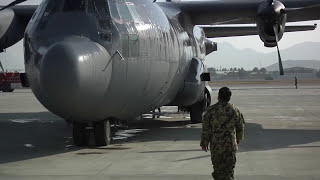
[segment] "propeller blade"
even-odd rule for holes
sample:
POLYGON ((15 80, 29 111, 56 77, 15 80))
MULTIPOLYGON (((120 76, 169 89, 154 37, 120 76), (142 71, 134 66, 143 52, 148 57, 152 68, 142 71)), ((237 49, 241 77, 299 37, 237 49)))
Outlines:
POLYGON ((26 1, 28 0, 16 0, 7 5, 1 8, 0 11, 2 11, 3 10, 11 7, 26 1))
POLYGON ((293 12, 306 9, 318 7, 320 6, 320 4, 317 4, 313 5, 304 7, 292 8, 286 8, 281 11, 281 13, 283 13, 284 14, 293 12))
POLYGON ((5 73, 1 60, 0 63, 0 67, 2 70, 4 74, 5 74, 5 73))
POLYGON ((280 75, 284 75, 283 64, 282 66, 282 61, 279 48, 278 44, 279 40, 278 35, 277 25, 274 25, 273 27, 275 36, 276 38, 276 42, 278 55, 279 69, 280 75))

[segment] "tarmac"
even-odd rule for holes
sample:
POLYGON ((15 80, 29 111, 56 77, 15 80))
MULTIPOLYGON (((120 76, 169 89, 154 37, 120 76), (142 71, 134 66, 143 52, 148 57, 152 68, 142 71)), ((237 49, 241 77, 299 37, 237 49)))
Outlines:
MULTIPOLYGON (((200 142, 201 124, 189 124, 189 114, 183 113, 177 113, 177 107, 163 107, 154 120, 151 114, 145 114, 143 120, 130 123, 129 129, 115 131, 113 145, 98 148, 91 146, 81 148, 73 146, 71 129, 64 120, 47 111, 35 98, 31 91, 26 89, 22 89, 9 93, 0 93, 0 179, 53 179, 57 180, 64 179, 113 179, 117 180, 130 179, 136 180, 169 179, 197 179, 202 180, 211 179, 212 168, 209 154, 200 150, 200 142)), ((235 170, 235 179, 244 180, 307 180, 320 179, 320 86, 314 85, 296 89, 292 86, 271 87, 241 86, 232 88, 233 95, 231 102, 238 106, 245 116, 246 125, 245 130, 245 139, 240 145, 237 155, 237 162, 235 170)), ((212 99, 216 102, 217 87, 213 87, 215 95, 212 99)))

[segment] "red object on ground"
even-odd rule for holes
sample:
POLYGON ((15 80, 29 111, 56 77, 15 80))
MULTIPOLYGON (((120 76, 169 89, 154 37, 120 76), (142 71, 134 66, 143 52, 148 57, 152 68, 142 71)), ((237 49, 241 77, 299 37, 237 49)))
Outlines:
POLYGON ((9 72, 5 73, 1 72, 0 75, 0 91, 7 92, 12 92, 14 90, 11 86, 12 83, 21 83, 20 77, 20 73, 16 72, 9 72))

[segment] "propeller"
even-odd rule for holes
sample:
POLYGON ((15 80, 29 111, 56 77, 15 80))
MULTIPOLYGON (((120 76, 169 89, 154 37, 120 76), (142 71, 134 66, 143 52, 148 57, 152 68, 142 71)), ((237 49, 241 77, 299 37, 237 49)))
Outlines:
POLYGON ((1 8, 0 11, 1 11, 8 8, 12 7, 23 2, 28 1, 26 0, 16 0, 7 5, 1 8))
POLYGON ((279 47, 279 39, 282 37, 279 37, 279 30, 282 30, 278 28, 280 28, 283 26, 286 20, 285 9, 286 9, 284 5, 281 2, 272 0, 266 0, 266 4, 263 6, 262 7, 258 13, 258 15, 261 15, 268 23, 272 24, 272 27, 275 38, 278 56, 279 69, 280 75, 284 75, 283 65, 282 64, 282 60, 279 47))
POLYGON ((279 40, 278 35, 278 29, 277 25, 274 25, 273 27, 275 36, 276 38, 276 42, 278 57, 279 69, 280 75, 284 75, 283 64, 282 66, 282 61, 279 48, 278 44, 279 40))
MULTIPOLYGON (((287 14, 291 13, 295 13, 295 12, 312 8, 319 7, 320 3, 298 7, 289 8, 285 7, 281 0, 266 0, 259 6, 257 16, 258 14, 258 23, 260 23, 260 28, 266 28, 262 30, 268 35, 265 36, 271 36, 275 45, 277 46, 278 59, 279 65, 279 69, 280 75, 284 75, 284 73, 282 61, 279 46, 279 42, 282 37, 284 30, 287 17, 287 14)), ((271 41, 270 38, 269 41, 271 41)))
POLYGON ((5 75, 5 70, 4 70, 1 60, 0 62, 0 67, 2 70, 5 75))
POLYGON ((320 4, 317 4, 313 5, 304 7, 292 8, 286 8, 282 10, 281 11, 282 14, 285 14, 301 10, 312 8, 319 7, 320 5, 320 4))

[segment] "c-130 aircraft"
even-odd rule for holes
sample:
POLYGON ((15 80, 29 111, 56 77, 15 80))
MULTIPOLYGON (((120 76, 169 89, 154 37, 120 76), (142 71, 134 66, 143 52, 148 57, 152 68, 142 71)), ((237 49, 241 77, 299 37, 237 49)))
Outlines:
MULTIPOLYGON (((102 146, 110 144, 111 136, 110 124, 116 121, 129 120, 144 113, 164 105, 175 105, 190 111, 191 122, 201 122, 203 110, 211 104, 212 90, 206 83, 209 79, 205 63, 205 56, 217 50, 217 45, 206 38, 250 35, 258 34, 266 47, 278 47, 278 42, 285 32, 309 30, 315 29, 315 25, 307 26, 285 26, 286 22, 291 22, 320 19, 320 0, 241 0, 192 1, 182 2, 177 1, 157 2, 150 0, 43 0, 39 6, 25 5, 16 5, 27 0, 17 0, 1 8, 0 17, 0 49, 3 50, 24 38, 25 75, 23 81, 25 86, 30 86, 35 96, 47 109, 73 124, 73 138, 75 145, 82 146, 88 144, 89 130, 94 133, 95 145, 102 146), (225 24, 256 24, 256 27, 236 26, 200 26, 204 25, 222 25, 225 24)), ((280 74, 284 74, 279 51, 279 58, 280 74)))

